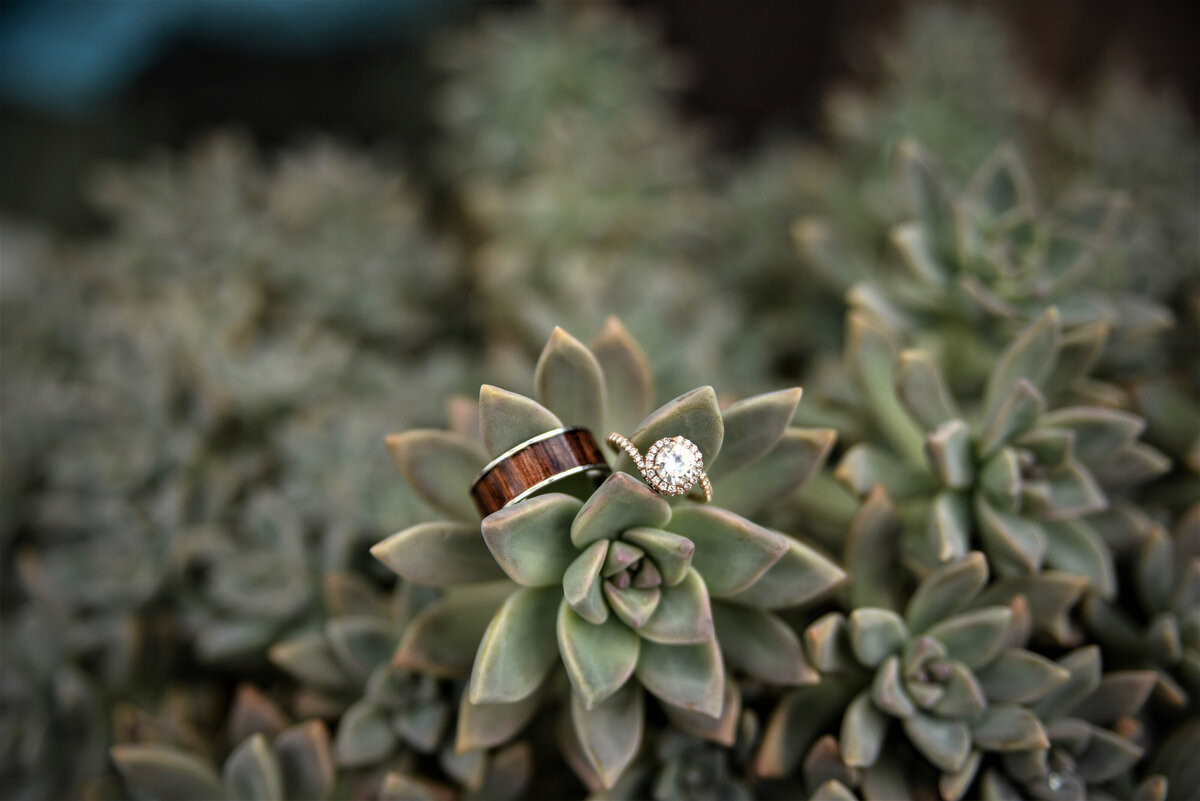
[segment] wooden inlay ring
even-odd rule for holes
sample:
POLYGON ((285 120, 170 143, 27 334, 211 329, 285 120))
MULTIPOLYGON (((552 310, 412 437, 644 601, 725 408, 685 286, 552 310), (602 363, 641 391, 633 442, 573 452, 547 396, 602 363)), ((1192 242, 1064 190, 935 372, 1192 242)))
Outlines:
POLYGON ((471 486, 470 494, 480 514, 485 517, 513 503, 520 501, 562 479, 582 473, 592 474, 598 478, 612 472, 593 434, 585 428, 573 427, 549 431, 522 443, 497 457, 483 469, 471 486))

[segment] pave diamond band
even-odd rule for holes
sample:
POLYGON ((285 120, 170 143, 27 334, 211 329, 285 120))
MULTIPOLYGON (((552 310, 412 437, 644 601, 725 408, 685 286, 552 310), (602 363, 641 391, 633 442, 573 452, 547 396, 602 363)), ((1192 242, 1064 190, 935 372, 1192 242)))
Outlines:
POLYGON ((607 441, 611 446, 628 454, 648 484, 660 494, 672 496, 684 495, 699 484, 705 503, 712 500, 712 486, 704 470, 702 454, 694 443, 682 436, 664 437, 653 443, 643 456, 628 438, 616 432, 608 434, 607 441))

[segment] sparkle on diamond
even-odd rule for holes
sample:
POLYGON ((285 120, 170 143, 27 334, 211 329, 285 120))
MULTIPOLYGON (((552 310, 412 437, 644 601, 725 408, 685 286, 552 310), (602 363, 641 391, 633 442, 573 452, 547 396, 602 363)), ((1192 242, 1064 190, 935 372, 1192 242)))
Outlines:
POLYGON ((672 441, 664 444, 659 450, 655 457, 653 466, 657 474, 672 484, 681 485, 688 482, 696 465, 696 454, 686 443, 672 441))

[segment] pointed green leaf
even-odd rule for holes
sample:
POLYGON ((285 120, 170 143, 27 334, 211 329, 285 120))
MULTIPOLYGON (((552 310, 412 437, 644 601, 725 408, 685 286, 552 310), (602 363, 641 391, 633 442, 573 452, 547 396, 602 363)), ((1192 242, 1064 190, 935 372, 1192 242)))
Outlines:
POLYGON ((605 416, 605 388, 604 377, 598 362, 590 350, 560 327, 556 326, 539 358, 535 372, 535 383, 538 400, 568 426, 584 426, 594 431, 601 431, 605 416))
POLYGON ((703 580, 693 568, 683 581, 672 587, 662 587, 661 599, 650 617, 639 629, 640 637, 664 644, 681 644, 702 642, 713 638, 713 622, 708 593, 703 580))
POLYGON ((605 561, 610 541, 603 539, 593 543, 570 564, 564 573, 563 580, 564 598, 574 611, 593 624, 603 623, 608 618, 608 606, 604 600, 602 591, 601 571, 605 561))
POLYGON ((273 748, 281 770, 287 798, 326 799, 332 792, 336 773, 328 731, 324 723, 316 720, 310 720, 287 728, 274 739, 273 748))
POLYGON ((721 458, 710 466, 708 472, 710 479, 715 481, 753 462, 775 447, 794 415, 802 394, 800 387, 754 396, 732 404, 722 414, 724 431, 721 449, 721 458))
POLYGON ((1110 725, 1121 717, 1137 715, 1154 688, 1157 676, 1153 670, 1122 670, 1105 673, 1094 691, 1071 711, 1072 716, 1084 719, 1096 725, 1110 725))
POLYGON ((870 608, 860 608, 853 611, 847 620, 847 631, 850 645, 860 663, 869 667, 876 667, 888 657, 901 649, 908 638, 908 630, 900 616, 889 610, 870 608))
POLYGON ((816 738, 830 725, 836 724, 853 696, 853 691, 841 682, 824 675, 819 684, 805 686, 786 692, 771 714, 753 763, 755 774, 766 777, 777 778, 791 773, 816 738))
POLYGON ((944 718, 972 719, 987 707, 988 701, 981 686, 972 672, 960 662, 951 661, 945 664, 946 675, 942 682, 942 697, 928 709, 934 714, 944 718))
POLYGON ((989 701, 1028 704, 1041 698, 1067 681, 1071 674, 1067 669, 1039 655, 1023 649, 1011 648, 1003 650, 990 664, 975 672, 989 701))
POLYGON ((817 598, 831 591, 845 581, 846 573, 832 561, 809 546, 792 537, 785 536, 787 551, 755 582, 748 588, 740 592, 725 596, 728 600, 749 606, 766 609, 778 609, 797 606, 817 598))
POLYGON ((635 629, 641 629, 658 608, 662 595, 661 588, 637 588, 631 587, 619 588, 606 580, 602 585, 602 590, 610 608, 627 625, 635 629))
POLYGON ((1046 408, 1046 402, 1043 395, 1034 384, 1024 379, 1017 379, 1009 391, 1001 397, 985 418, 979 437, 977 451, 981 458, 985 459, 1011 440, 1029 430, 1036 424, 1046 408))
POLYGON ((1135 587, 1138 592, 1138 597, 1145 609, 1151 611, 1158 611, 1166 609, 1172 586, 1176 567, 1177 557, 1172 539, 1159 527, 1154 527, 1147 534, 1135 564, 1135 587))
POLYGON ((957 562, 940 567, 928 575, 915 590, 905 610, 905 617, 909 630, 914 634, 924 633, 929 627, 966 607, 979 593, 986 583, 988 576, 987 563, 982 553, 973 552, 957 562))
POLYGON ((908 412, 924 427, 933 429, 959 416, 953 397, 947 388, 936 360, 929 354, 922 351, 908 350, 900 354, 896 380, 899 397, 908 412))
POLYGON ((470 680, 469 695, 472 703, 512 703, 526 697, 536 689, 559 656, 555 640, 550 634, 554 629, 561 594, 558 587, 522 588, 508 597, 489 625, 479 645, 470 680))
POLYGON ((557 621, 557 636, 560 653, 576 695, 585 708, 590 709, 624 686, 632 674, 638 659, 640 641, 638 635, 622 622, 613 617, 598 625, 589 622, 575 613, 567 603, 560 604, 557 621))
POLYGON ((998 578, 976 601, 977 605, 1009 603, 1019 594, 1027 598, 1027 607, 1031 612, 1034 625, 1038 630, 1046 633, 1061 644, 1066 644, 1072 636, 1072 623, 1068 620, 1067 613, 1078 600, 1087 586, 1086 578, 1053 570, 1048 570, 1038 574, 998 578))
POLYGON ((859 443, 852 446, 844 455, 834 471, 835 477, 856 494, 864 496, 877 486, 883 486, 892 498, 903 499, 916 495, 924 495, 936 487, 935 481, 924 467, 916 467, 906 463, 885 449, 864 443, 859 443))
POLYGON ((1037 388, 1048 377, 1058 356, 1061 336, 1061 323, 1057 309, 1050 307, 1017 336, 1000 357, 988 380, 985 396, 985 407, 988 411, 986 416, 991 417, 1002 401, 1012 393, 1014 387, 1022 380, 1037 388))
POLYGON ((637 547, 621 540, 612 540, 610 544, 602 571, 602 575, 607 578, 619 573, 644 557, 644 551, 637 547))
POLYGON ((512 580, 526 587, 549 586, 561 582, 565 571, 579 553, 570 538, 571 525, 582 507, 580 500, 558 493, 550 493, 525 500, 491 514, 482 521, 482 539, 494 560, 512 580))
POLYGON ((893 450, 908 464, 919 464, 923 457, 923 432, 901 403, 896 390, 896 369, 897 357, 893 337, 884 327, 862 312, 851 312, 847 317, 847 342, 844 350, 847 373, 862 387, 871 416, 882 432, 893 450))
POLYGON ((1011 610, 1007 607, 986 607, 941 621, 928 629, 926 633, 935 638, 945 646, 949 657, 960 661, 974 669, 986 665, 997 655, 1004 644, 1011 620, 1011 610))
POLYGON ((1013 751, 1048 748, 1050 741, 1036 716, 1026 708, 1015 704, 992 704, 971 724, 971 733, 975 744, 983 750, 994 751, 1013 751))
POLYGON ((538 435, 564 426, 560 419, 543 406, 530 398, 490 385, 481 385, 479 400, 479 429, 484 447, 489 455, 494 458, 538 435))
MULTIPOLYGON (((722 445, 724 426, 716 396, 712 387, 707 386, 692 390, 674 399, 650 414, 639 426, 630 439, 643 455, 651 444, 662 438, 681 435, 693 442, 701 452, 705 465, 714 464, 722 445)), ((623 469, 629 466, 628 457, 622 457, 623 469)))
POLYGON ((644 723, 643 695, 641 690, 635 683, 628 683, 620 690, 598 705, 589 709, 576 696, 572 696, 571 715, 575 731, 584 752, 607 788, 611 788, 621 776, 640 748, 644 723))
POLYGON ((921 713, 901 721, 905 732, 912 743, 934 766, 943 771, 952 772, 960 770, 965 764, 970 754, 971 746, 971 735, 968 726, 961 721, 945 720, 921 713))
POLYGON ((1019 454, 1014 447, 1003 447, 985 460, 980 471, 977 490, 1000 510, 1006 512, 1016 512, 1021 509, 1023 490, 1027 489, 1022 473, 1019 454))
POLYGON ((456 734, 455 748, 460 754, 476 749, 493 748, 508 741, 520 731, 536 713, 544 697, 545 692, 535 692, 521 700, 510 704, 472 704, 466 692, 461 697, 456 734))
POLYGON ((388 663, 394 651, 402 629, 389 619, 363 615, 354 615, 332 619, 325 624, 326 638, 334 655, 344 668, 364 681, 377 666, 388 663))
POLYGON ((393 535, 371 547, 371 555, 407 580, 418 584, 430 586, 449 586, 480 581, 491 581, 503 578, 504 574, 481 538, 479 524, 442 521, 420 523, 393 535))
POLYGON ((819 676, 808 663, 795 631, 776 616, 761 610, 722 601, 712 601, 712 611, 716 634, 727 664, 733 668, 768 683, 783 685, 798 685, 818 682, 819 676))
POLYGON ((395 667, 428 672, 443 677, 467 676, 471 670, 481 639, 491 620, 504 601, 518 587, 505 581, 452 590, 416 615, 406 628, 393 660, 395 667))
POLYGON ((973 749, 963 768, 951 773, 944 773, 938 777, 938 787, 941 798, 945 801, 958 801, 963 798, 974 781, 982 761, 982 752, 973 749))
POLYGON ((626 530, 622 535, 624 539, 642 548, 658 569, 666 586, 675 586, 687 576, 695 548, 694 543, 685 537, 664 530, 648 528, 632 528, 626 530))
POLYGON ((1075 445, 1074 454, 1080 461, 1089 466, 1100 465, 1112 458, 1113 453, 1137 439, 1146 426, 1141 417, 1120 410, 1101 407, 1076 406, 1055 410, 1044 415, 1042 425, 1073 432, 1075 445))
MULTIPOLYGON (((370 765, 386 758, 396 746, 396 737, 383 710, 370 701, 360 700, 348 708, 339 722, 335 738, 335 750, 338 764, 347 767, 370 765)), ((256 798, 255 793, 241 793, 235 797, 244 798, 256 798)))
POLYGON ((1049 397, 1065 390, 1082 377, 1088 374, 1103 353, 1112 325, 1109 320, 1099 320, 1074 326, 1063 333, 1058 358, 1049 375, 1042 383, 1043 390, 1049 397))
POLYGON ((876 671, 871 685, 870 696, 876 707, 894 717, 906 718, 916 713, 916 707, 904 689, 900 674, 900 657, 893 655, 886 658, 876 671))
POLYGON ((271 662, 305 684, 328 690, 343 690, 352 683, 352 679, 347 673, 346 669, 334 654, 322 632, 313 632, 271 645, 269 653, 271 662))
POLYGON ((1081 463, 1069 459, 1065 464, 1047 473, 1041 482, 1048 492, 1045 502, 1031 503, 1031 512, 1047 520, 1068 520, 1104 510, 1108 505, 1106 496, 1089 471, 1081 463))
POLYGON ((962 489, 970 486, 974 479, 975 471, 973 445, 967 424, 961 420, 955 419, 946 422, 930 433, 925 442, 926 449, 933 472, 945 486, 956 489, 962 489))
POLYGON ((422 499, 433 507, 462 521, 475 522, 479 516, 470 496, 469 491, 477 475, 487 462, 487 455, 480 446, 461 436, 438 430, 413 430, 387 436, 386 443, 395 463, 407 482, 422 499))
POLYGON ((938 259, 936 251, 936 243, 931 240, 929 233, 920 223, 910 222, 895 226, 891 229, 889 238, 899 254, 902 262, 914 279, 921 284, 934 284, 939 285, 947 281, 948 277, 943 266, 938 259))
POLYGON ((911 139, 904 139, 897 144, 895 152, 897 174, 912 213, 918 222, 929 230, 939 251, 948 248, 953 244, 954 232, 954 213, 936 162, 932 156, 911 139))
POLYGON ((584 505, 571 525, 570 536, 576 548, 583 549, 591 543, 603 539, 618 539, 625 530, 637 527, 662 528, 671 517, 671 508, 664 498, 640 481, 625 473, 618 472, 608 477, 584 505))
POLYGON ((985 550, 998 571, 1007 575, 1018 575, 1022 573, 1034 573, 1040 570, 1046 550, 1046 536, 1040 525, 1021 517, 999 511, 978 494, 975 503, 976 518, 985 550))
POLYGON ((1111 598, 1115 592, 1115 570, 1110 549, 1102 542, 1097 534, 1083 521, 1072 520, 1055 523, 1042 524, 1046 535, 1046 564, 1066 572, 1078 574, 1087 578, 1091 589, 1104 598, 1111 598))
POLYGON ((1077 773, 1089 783, 1098 784, 1112 780, 1129 770, 1144 754, 1143 748, 1114 732, 1103 729, 1094 729, 1086 750, 1077 758, 1077 773))
POLYGON ((788 543, 782 535, 770 531, 726 510, 698 505, 678 508, 670 520, 670 530, 691 540, 696 545, 691 566, 700 573, 711 595, 721 597, 746 589, 762 576, 788 550, 788 543))
POLYGON ((927 523, 927 529, 931 547, 938 560, 944 563, 957 561, 966 555, 970 546, 973 527, 971 516, 971 506, 969 497, 966 493, 947 490, 937 494, 929 508, 927 523))
POLYGON ((737 683, 727 677, 720 717, 714 718, 698 712, 681 708, 668 703, 660 702, 661 708, 672 725, 686 733, 731 748, 737 740, 739 733, 739 725, 742 721, 742 706, 740 690, 737 683))
POLYGON ((846 617, 839 612, 829 612, 810 624, 804 633, 804 643, 807 656, 816 669, 823 674, 846 672, 859 667, 856 656, 850 645, 846 617))
POLYGON ((1011 144, 1005 143, 996 148, 982 163, 971 178, 965 195, 978 210, 987 214, 992 219, 1017 209, 1030 208, 1034 202, 1034 194, 1032 180, 1015 149, 1011 144))
POLYGON ((111 747, 111 755, 127 785, 146 797, 171 801, 210 801, 227 797, 223 782, 213 769, 193 755, 178 749, 161 745, 122 744, 111 747))
POLYGON ((897 604, 901 588, 895 570, 895 564, 899 551, 900 520, 883 487, 875 487, 850 521, 845 541, 844 562, 850 570, 851 579, 847 589, 851 604, 855 607, 872 606, 891 609, 897 604))
POLYGON ((843 760, 850 767, 868 767, 874 764, 878 758, 886 736, 889 720, 885 715, 874 706, 869 690, 864 690, 851 701, 842 720, 839 738, 843 760))
POLYGON ((713 641, 691 645, 666 645, 643 640, 635 673, 643 686, 665 702, 713 717, 720 716, 724 692, 724 670, 717 644, 713 641))
POLYGON ((771 503, 790 494, 803 485, 824 463, 837 437, 837 432, 831 429, 814 429, 788 428, 771 450, 754 462, 714 484, 714 498, 719 500, 723 507, 741 515, 750 515, 771 503))
POLYGON ((591 345, 591 350, 602 369, 607 393, 607 427, 611 430, 620 432, 631 431, 651 411, 653 400, 653 378, 649 363, 642 349, 616 317, 608 317, 601 332, 591 345))

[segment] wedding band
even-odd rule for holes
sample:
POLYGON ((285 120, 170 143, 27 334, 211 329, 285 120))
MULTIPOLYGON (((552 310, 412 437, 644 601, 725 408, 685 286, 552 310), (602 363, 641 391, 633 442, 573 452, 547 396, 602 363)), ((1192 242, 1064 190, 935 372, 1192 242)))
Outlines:
POLYGON ((469 490, 477 509, 483 517, 526 498, 568 477, 584 474, 597 483, 612 472, 601 449, 591 432, 584 428, 573 427, 550 430, 517 445, 497 457, 484 467, 469 490))
POLYGON ((648 484, 658 493, 670 496, 684 495, 699 484, 705 502, 712 501, 712 486, 704 470, 702 453, 695 444, 683 436, 665 437, 658 440, 649 447, 644 458, 629 439, 614 431, 608 435, 607 442, 616 449, 626 451, 648 484))

